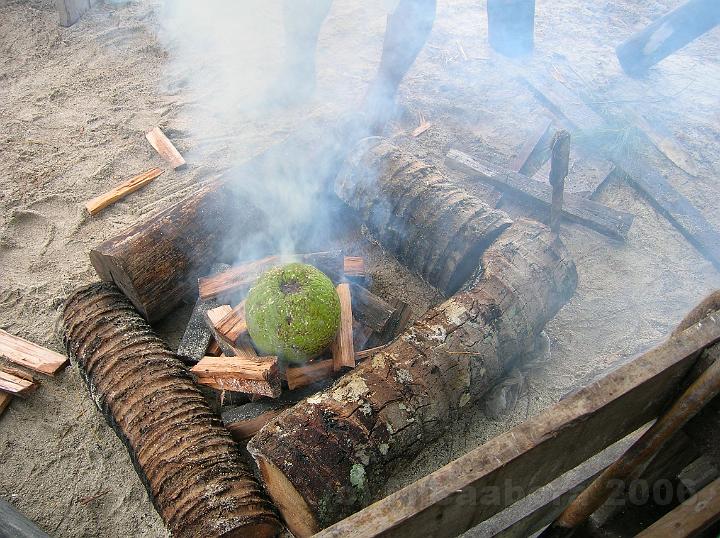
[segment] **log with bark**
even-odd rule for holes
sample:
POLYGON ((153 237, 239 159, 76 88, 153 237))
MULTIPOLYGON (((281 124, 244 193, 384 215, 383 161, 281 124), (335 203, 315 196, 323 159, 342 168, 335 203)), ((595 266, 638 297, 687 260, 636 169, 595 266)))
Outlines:
POLYGON ((416 454, 427 443, 441 435, 461 409, 482 397, 509 367, 524 356, 546 324, 573 294, 577 281, 575 267, 561 243, 556 242, 546 226, 519 219, 482 254, 481 274, 463 291, 427 313, 394 342, 379 351, 329 389, 306 399, 263 428, 250 443, 248 448, 260 467, 265 485, 296 536, 307 536, 370 503, 397 463, 416 454))
POLYGON ((491 209, 485 202, 450 181, 442 171, 433 166, 417 160, 386 141, 376 139, 360 146, 348 160, 335 181, 335 192, 349 207, 353 208, 383 246, 397 256, 400 261, 447 295, 454 293, 471 275, 477 266, 481 253, 512 222, 503 212, 491 209))
POLYGON ((174 536, 275 536, 282 528, 272 505, 264 496, 252 472, 246 467, 230 435, 213 412, 176 355, 158 338, 117 287, 107 282, 81 288, 66 302, 63 312, 63 335, 68 354, 79 370, 98 408, 126 446, 133 462, 157 510, 174 536))

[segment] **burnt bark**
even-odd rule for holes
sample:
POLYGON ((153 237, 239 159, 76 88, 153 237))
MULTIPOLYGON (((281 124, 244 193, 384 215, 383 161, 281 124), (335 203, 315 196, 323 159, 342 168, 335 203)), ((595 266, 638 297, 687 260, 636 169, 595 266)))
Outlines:
POLYGON ((282 528, 273 506, 266 498, 250 469, 242 461, 238 449, 217 416, 213 413, 176 356, 155 334, 114 284, 102 283, 81 288, 66 302, 63 313, 63 335, 68 354, 77 366, 96 404, 127 448, 133 462, 157 510, 174 536, 274 536, 282 528))
POLYGON ((271 422, 254 437, 248 447, 260 468, 265 484, 292 531, 299 536, 307 536, 369 504, 397 463, 416 454, 425 444, 441 435, 461 409, 482 397, 506 370, 529 350, 545 325, 573 294, 577 281, 575 267, 561 243, 542 225, 521 219, 504 232, 482 255, 481 274, 468 288, 430 311, 401 336, 327 390, 306 399, 271 422))
POLYGON ((449 180, 440 169, 411 157, 385 140, 368 147, 364 147, 348 160, 335 181, 335 193, 353 209, 385 248, 392 252, 405 264, 448 296, 458 290, 476 268, 482 251, 512 222, 505 213, 492 209, 481 200, 449 180))

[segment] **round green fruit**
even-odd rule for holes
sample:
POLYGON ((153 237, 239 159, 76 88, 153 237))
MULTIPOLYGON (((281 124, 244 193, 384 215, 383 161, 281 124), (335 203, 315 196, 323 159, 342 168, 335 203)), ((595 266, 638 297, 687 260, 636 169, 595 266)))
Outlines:
POLYGON ((287 361, 300 362, 316 356, 326 350, 333 341, 340 325, 340 301, 332 281, 324 274, 313 266, 299 263, 293 263, 266 271, 248 293, 245 306, 248 331, 255 345, 261 353, 277 356, 287 361))

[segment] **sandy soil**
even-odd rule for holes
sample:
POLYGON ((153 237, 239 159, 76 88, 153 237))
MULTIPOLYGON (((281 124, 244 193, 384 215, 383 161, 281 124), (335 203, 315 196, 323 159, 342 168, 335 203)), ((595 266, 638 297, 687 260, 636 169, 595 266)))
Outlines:
MULTIPOLYGON (((59 29, 51 0, 0 0, 0 210, 0 328, 61 351, 54 329, 57 310, 71 289, 95 279, 86 251, 152 211, 170 205, 196 183, 263 149, 311 117, 331 118, 350 109, 358 101, 379 57, 384 26, 380 0, 367 3, 337 0, 320 36, 318 93, 308 105, 259 117, 234 113, 197 126, 194 121, 203 109, 203 94, 192 93, 182 66, 173 61, 174 49, 158 39, 160 16, 156 2, 99 6, 70 29, 59 29), (80 204, 121 180, 161 163, 142 135, 155 124, 163 127, 191 163, 187 171, 165 173, 159 180, 93 218, 86 217, 80 204)), ((401 134, 413 129, 409 120, 393 126, 399 141, 422 157, 439 162, 451 146, 508 163, 545 111, 513 76, 524 69, 547 70, 567 60, 596 90, 598 101, 610 108, 620 104, 642 112, 664 125, 695 158, 700 177, 690 177, 661 156, 652 154, 656 167, 716 225, 720 228, 716 179, 720 168, 720 97, 720 30, 715 30, 658 66, 645 80, 623 77, 613 54, 615 44, 680 2, 663 0, 641 5, 630 0, 587 3, 570 0, 539 2, 534 59, 512 62, 494 54, 487 46, 484 4, 471 0, 439 1, 438 18, 428 44, 401 89, 400 102, 410 119, 420 111, 434 126, 416 140, 401 134)), ((552 404, 587 377, 660 341, 695 303, 720 284, 720 274, 629 186, 618 180, 608 182, 596 196, 607 205, 633 212, 637 216, 626 244, 617 244, 579 226, 564 225, 563 236, 578 265, 580 280, 576 296, 547 327, 550 351, 523 364, 517 405, 490 420, 482 405, 467 412, 445 437, 430 446, 388 483, 388 492, 423 475, 552 404)), ((152 507, 124 449, 90 401, 74 369, 69 368, 26 400, 16 399, 0 420, 0 494, 55 536, 166 536, 166 531, 152 507)), ((416 315, 439 297, 411 276, 394 277, 395 269, 376 246, 368 249, 377 289, 412 302, 416 315)), ((589 171, 594 164, 576 152, 574 167, 589 171)), ((510 202, 503 207, 514 215, 528 214, 528 209, 510 202)), ((172 327, 163 327, 171 341, 172 327)))

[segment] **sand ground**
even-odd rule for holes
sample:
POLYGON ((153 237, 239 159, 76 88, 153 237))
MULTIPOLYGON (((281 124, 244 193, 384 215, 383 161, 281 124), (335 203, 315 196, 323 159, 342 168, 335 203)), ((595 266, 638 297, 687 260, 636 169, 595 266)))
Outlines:
MULTIPOLYGON (((0 0, 0 328, 61 351, 54 329, 57 310, 71 290, 96 278, 87 258, 87 250, 153 211, 171 204, 198 182, 267 147, 311 117, 331 118, 352 108, 359 100, 379 58, 384 22, 380 0, 364 3, 336 0, 320 38, 318 93, 307 105, 262 116, 215 116, 198 128, 194 119, 203 111, 203 95, 190 92, 189 77, 173 59, 174 49, 158 37, 162 14, 156 2, 135 2, 117 6, 100 4, 71 29, 58 28, 52 0, 0 0), (189 170, 165 173, 159 180, 93 218, 86 216, 81 203, 140 171, 163 164, 144 140, 143 132, 160 124, 189 160, 189 170)), ((550 70, 559 63, 571 63, 594 90, 599 104, 605 108, 629 107, 646 115, 672 133, 698 164, 699 176, 693 178, 651 150, 656 167, 720 229, 717 177, 720 170, 720 30, 715 30, 657 66, 645 80, 624 77, 613 54, 615 44, 680 2, 539 0, 534 58, 512 62, 493 53, 487 45, 484 3, 471 0, 441 0, 432 37, 401 88, 399 101, 410 119, 420 112, 434 125, 418 139, 402 135, 413 128, 411 120, 392 126, 389 133, 421 157, 438 162, 453 147, 508 163, 546 111, 514 77, 524 70, 550 70)), ((625 182, 613 179, 595 195, 599 201, 637 215, 627 241, 622 245, 576 225, 565 225, 561 233, 577 263, 580 280, 576 295, 547 327, 550 353, 521 367, 524 382, 517 405, 491 419, 481 405, 469 411, 446 436, 430 446, 388 483, 388 492, 423 475, 557 401, 583 379, 660 341, 693 305, 720 284, 720 275, 674 228, 625 182)), ((70 368, 54 379, 46 379, 31 399, 14 401, 0 420, 0 494, 54 536, 166 536, 166 531, 152 507, 124 449, 90 401, 76 371, 70 368)), ((411 301, 417 315, 438 296, 409 276, 394 277, 382 252, 369 248, 376 288, 411 301)), ((594 162, 575 151, 573 167, 592 175, 594 162)), ((514 215, 527 214, 528 209, 510 202, 503 207, 514 215)))

